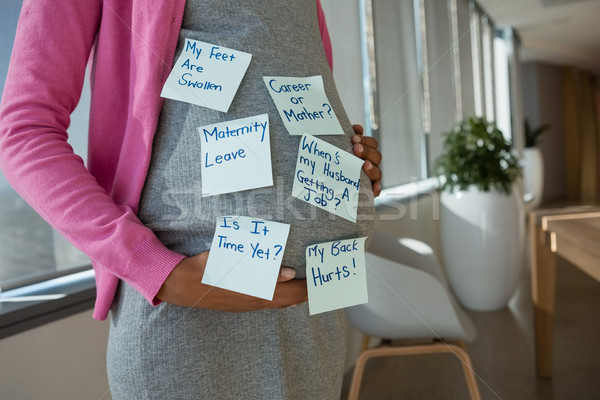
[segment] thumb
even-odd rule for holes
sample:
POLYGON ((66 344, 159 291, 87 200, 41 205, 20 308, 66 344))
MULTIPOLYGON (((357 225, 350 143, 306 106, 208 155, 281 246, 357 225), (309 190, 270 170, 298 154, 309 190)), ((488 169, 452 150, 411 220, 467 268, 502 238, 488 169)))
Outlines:
POLYGON ((281 267, 277 282, 283 282, 288 281, 294 278, 296 274, 296 273, 295 269, 287 267, 281 267))

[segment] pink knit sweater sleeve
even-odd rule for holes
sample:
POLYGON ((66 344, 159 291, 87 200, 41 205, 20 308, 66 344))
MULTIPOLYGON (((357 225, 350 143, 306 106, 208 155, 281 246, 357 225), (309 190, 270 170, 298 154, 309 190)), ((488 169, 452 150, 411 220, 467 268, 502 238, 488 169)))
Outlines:
POLYGON ((326 24, 325 16, 321 5, 320 0, 317 0, 317 9, 319 24, 319 26, 325 52, 330 66, 333 70, 333 61, 332 46, 328 30, 326 24))
MULTIPOLYGON (((151 231, 140 222, 130 207, 117 205, 89 172, 67 142, 67 130, 71 114, 79 100, 87 62, 95 39, 102 10, 102 1, 64 1, 24 0, 7 79, 0 107, 0 166, 5 176, 21 196, 45 219, 91 258, 96 266, 101 266, 116 276, 132 283, 149 301, 153 301, 164 280, 183 256, 172 252, 162 245, 151 231)), ((106 140, 110 140, 110 132, 106 132, 106 140)))

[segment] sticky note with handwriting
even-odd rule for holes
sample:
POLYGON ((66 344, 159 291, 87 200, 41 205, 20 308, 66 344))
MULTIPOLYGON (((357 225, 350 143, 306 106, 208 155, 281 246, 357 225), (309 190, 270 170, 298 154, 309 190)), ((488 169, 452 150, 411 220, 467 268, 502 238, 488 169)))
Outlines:
POLYGON ((268 300, 272 300, 290 227, 286 224, 244 216, 221 216, 217 218, 216 227, 202 282, 206 284, 268 300))
POLYGON ((186 38, 183 49, 167 79, 161 93, 161 97, 182 101, 223 112, 227 112, 250 63, 252 55, 244 52, 212 44, 186 38))
POLYGON ((219 194, 228 193, 269 186, 273 185, 269 132, 268 114, 256 116, 219 123, 198 128, 202 146, 201 159, 202 183, 202 196, 205 197, 219 194))
POLYGON ((363 160, 320 139, 309 135, 304 135, 300 141, 297 162, 292 191, 292 196, 353 222, 356 222, 360 182, 360 176, 363 160))
POLYGON ((321 76, 303 77, 285 77, 265 76, 263 78, 269 92, 278 110, 284 124, 290 135, 301 135, 305 133, 313 135, 338 135, 344 133, 337 117, 327 97, 321 76))
POLYGON ((308 292, 309 310, 310 315, 316 314, 356 305, 368 302, 365 261, 365 245, 366 237, 335 241, 308 246, 306 250, 306 275, 308 292))

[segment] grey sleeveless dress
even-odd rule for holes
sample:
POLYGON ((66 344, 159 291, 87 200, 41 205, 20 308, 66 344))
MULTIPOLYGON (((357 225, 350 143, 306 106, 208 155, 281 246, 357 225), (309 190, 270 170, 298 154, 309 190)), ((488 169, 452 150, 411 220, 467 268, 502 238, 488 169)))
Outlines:
MULTIPOLYGON (((289 135, 265 86, 263 76, 303 77, 322 75, 328 98, 344 130, 344 135, 318 137, 351 153, 351 136, 353 132, 336 90, 320 37, 315 0, 187 0, 175 61, 181 53, 185 37, 251 53, 253 58, 229 111, 225 113, 181 102, 165 99, 153 145, 152 160, 140 204, 139 217, 170 248, 183 254, 193 255, 210 249, 217 215, 242 215, 289 223, 291 228, 282 264, 296 269, 298 279, 305 276, 305 249, 309 244, 371 235, 373 227, 373 198, 368 177, 362 172, 357 224, 350 222, 292 197, 292 185, 300 137, 289 135), (269 115, 274 186, 202 198, 199 126, 264 114, 269 115)), ((284 309, 237 313, 179 307, 164 303, 154 308, 129 285, 121 282, 111 313, 111 327, 107 360, 111 391, 114 399, 339 399, 345 355, 343 314, 339 311, 309 316, 307 304, 284 309)))

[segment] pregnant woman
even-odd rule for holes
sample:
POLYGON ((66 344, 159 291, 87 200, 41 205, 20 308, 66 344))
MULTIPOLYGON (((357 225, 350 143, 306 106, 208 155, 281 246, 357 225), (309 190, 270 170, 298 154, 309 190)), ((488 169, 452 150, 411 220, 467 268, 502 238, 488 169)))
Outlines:
POLYGON ((112 315, 107 360, 110 387, 113 399, 339 399, 345 352, 342 312, 338 311, 309 316, 306 300, 305 249, 309 244, 368 236, 373 230, 373 189, 378 192, 380 154, 373 139, 354 134, 336 90, 328 60, 330 49, 320 4, 314 0, 254 0, 100 1, 76 0, 55 2, 24 1, 0 113, 0 166, 15 188, 46 219, 92 259, 96 273, 97 297, 94 318, 104 319, 112 315), (269 94, 263 76, 301 77, 322 76, 326 95, 345 134, 318 136, 332 145, 366 159, 361 175, 356 223, 343 219, 291 196, 300 137, 289 135, 269 94), (254 216, 291 225, 273 302, 201 284, 218 216, 225 215, 254 216), (197 127, 268 113, 274 185, 269 187, 202 198, 201 145, 197 127), (187 38, 252 54, 252 60, 227 113, 160 97, 161 90, 187 38), (69 116, 78 103, 87 63, 91 62, 92 95, 89 132, 89 152, 87 169, 66 142, 69 116))

